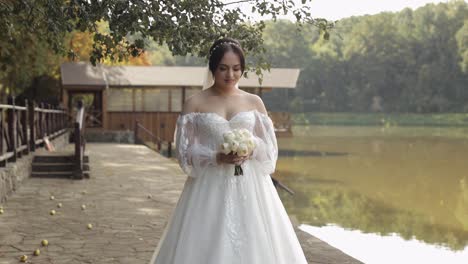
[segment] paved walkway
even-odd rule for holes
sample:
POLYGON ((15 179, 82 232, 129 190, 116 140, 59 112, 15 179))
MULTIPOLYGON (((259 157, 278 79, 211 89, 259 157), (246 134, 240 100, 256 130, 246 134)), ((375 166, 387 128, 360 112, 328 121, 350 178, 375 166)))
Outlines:
MULTIPOLYGON (((0 264, 20 263, 20 256, 24 254, 28 256, 29 263, 68 264, 94 263, 99 264, 109 263, 122 264, 148 264, 170 214, 177 202, 186 178, 176 163, 155 153, 144 146, 120 144, 87 144, 87 150, 90 157, 91 178, 83 180, 29 178, 23 182, 19 189, 9 197, 3 205, 4 214, 0 214, 0 264), (50 244, 46 247, 40 246, 42 239, 47 239, 50 244), (41 253, 38 257, 32 254, 35 249, 40 249, 41 253), (56 210, 56 215, 49 215, 52 209, 56 210), (92 224, 92 228, 88 229, 87 224, 92 224), (62 204, 61 208, 56 207, 58 203, 62 204), (56 199, 50 200, 51 194, 56 199), (82 205, 87 206, 83 211, 82 205)), ((310 263, 361 263, 298 229, 297 232, 310 263)))

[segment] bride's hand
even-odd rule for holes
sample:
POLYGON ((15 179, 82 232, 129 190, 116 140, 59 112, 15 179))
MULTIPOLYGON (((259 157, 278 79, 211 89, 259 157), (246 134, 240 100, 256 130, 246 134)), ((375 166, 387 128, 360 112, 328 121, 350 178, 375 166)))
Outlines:
POLYGON ((220 152, 220 153, 217 154, 217 163, 225 163, 239 165, 243 163, 244 161, 248 159, 250 155, 244 156, 238 156, 234 154, 225 154, 220 152))

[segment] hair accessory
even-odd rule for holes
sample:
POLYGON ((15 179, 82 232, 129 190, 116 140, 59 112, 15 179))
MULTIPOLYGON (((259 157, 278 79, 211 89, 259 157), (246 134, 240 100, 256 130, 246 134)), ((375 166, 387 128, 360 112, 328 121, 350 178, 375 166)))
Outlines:
POLYGON ((216 49, 221 46, 225 44, 231 44, 237 46, 240 50, 241 48, 242 47, 238 44, 234 42, 224 41, 226 42, 221 42, 216 45, 211 51, 209 54, 210 56, 211 58, 211 56, 216 49))

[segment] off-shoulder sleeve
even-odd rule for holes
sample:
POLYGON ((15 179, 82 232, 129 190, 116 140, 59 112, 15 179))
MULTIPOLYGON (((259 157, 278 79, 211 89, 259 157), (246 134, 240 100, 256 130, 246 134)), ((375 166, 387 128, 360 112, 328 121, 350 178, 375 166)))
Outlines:
POLYGON ((253 152, 251 158, 259 162, 258 166, 262 173, 266 175, 270 175, 275 171, 278 154, 278 150, 277 141, 274 129, 273 123, 269 116, 261 112, 255 111, 255 125, 253 131, 254 136, 256 144, 256 147, 253 152))
POLYGON ((180 115, 177 120, 175 137, 176 157, 182 170, 189 176, 195 178, 202 173, 209 166, 213 166, 217 165, 216 160, 216 151, 200 144, 198 138, 198 133, 196 128, 195 115, 189 113, 189 114, 180 115))

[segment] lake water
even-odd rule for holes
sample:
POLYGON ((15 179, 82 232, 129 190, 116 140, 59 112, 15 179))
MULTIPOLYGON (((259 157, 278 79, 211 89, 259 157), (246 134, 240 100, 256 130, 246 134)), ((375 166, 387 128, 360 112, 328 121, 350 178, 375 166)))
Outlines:
POLYGON ((289 214, 295 216, 302 224, 300 228, 366 263, 468 263, 468 128, 398 127, 372 127, 298 126, 293 129, 294 137, 278 139, 280 153, 275 177, 295 191, 294 197, 280 190, 280 196, 289 214))

